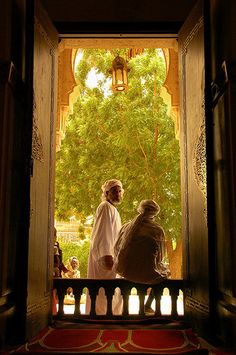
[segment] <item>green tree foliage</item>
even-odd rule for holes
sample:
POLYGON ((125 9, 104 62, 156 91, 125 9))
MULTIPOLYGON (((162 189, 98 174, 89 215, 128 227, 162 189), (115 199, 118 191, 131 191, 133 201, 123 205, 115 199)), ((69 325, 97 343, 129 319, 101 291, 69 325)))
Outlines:
MULTIPOLYGON (((66 135, 62 143, 61 149, 57 154, 56 183, 56 215, 58 219, 65 219, 74 213, 82 219, 89 215, 93 215, 100 201, 101 195, 101 186, 105 180, 113 178, 121 179, 125 190, 124 199, 119 208, 123 224, 137 215, 136 209, 139 202, 143 199, 154 198, 161 207, 161 212, 158 217, 160 223, 164 228, 168 237, 176 241, 180 236, 180 164, 179 143, 175 137, 173 120, 167 113, 167 107, 160 94, 165 77, 165 65, 164 60, 157 49, 149 49, 129 60, 129 88, 127 92, 114 93, 106 87, 111 75, 109 71, 114 57, 114 52, 103 50, 84 50, 83 56, 78 65, 76 75, 79 83, 80 93, 74 109, 67 122, 66 135), (89 87, 87 79, 92 69, 100 74, 97 86, 93 88, 89 87)), ((122 56, 128 50, 120 50, 118 54, 122 56)))

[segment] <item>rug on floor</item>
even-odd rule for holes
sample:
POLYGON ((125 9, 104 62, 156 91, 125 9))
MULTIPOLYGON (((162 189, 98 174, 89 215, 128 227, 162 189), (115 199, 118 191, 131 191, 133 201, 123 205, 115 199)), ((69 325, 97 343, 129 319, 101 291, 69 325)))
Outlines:
POLYGON ((197 337, 191 329, 180 329, 176 330, 172 329, 100 329, 57 329, 48 327, 31 340, 11 353, 36 353, 40 352, 51 353, 89 353, 87 352, 114 353, 126 352, 137 353, 172 354, 186 354, 196 350, 201 349, 201 345, 197 337))

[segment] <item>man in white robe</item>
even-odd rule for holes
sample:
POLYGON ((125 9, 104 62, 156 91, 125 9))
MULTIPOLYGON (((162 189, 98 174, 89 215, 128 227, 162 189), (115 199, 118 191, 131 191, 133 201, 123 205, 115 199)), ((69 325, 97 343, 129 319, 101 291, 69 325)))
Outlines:
MULTIPOLYGON (((116 207, 122 200, 124 192, 121 181, 114 179, 105 182, 102 187, 102 201, 98 207, 94 219, 94 224, 92 234, 88 264, 87 278, 92 279, 112 279, 116 278, 116 273, 113 269, 113 261, 114 245, 121 227, 121 221, 119 213, 116 207)), ((99 293, 96 299, 96 315, 102 315, 106 314, 107 304, 105 293, 103 289, 100 289, 99 293)), ((114 297, 117 299, 112 310, 114 314, 120 314, 121 301, 117 295, 114 297)), ((86 314, 89 314, 91 303, 89 295, 87 293, 86 302, 86 314)))

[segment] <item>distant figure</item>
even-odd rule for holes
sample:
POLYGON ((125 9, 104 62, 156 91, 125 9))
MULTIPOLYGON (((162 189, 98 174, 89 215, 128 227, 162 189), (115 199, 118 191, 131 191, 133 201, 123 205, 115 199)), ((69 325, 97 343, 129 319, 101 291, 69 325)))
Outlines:
MULTIPOLYGON (((73 256, 69 258, 68 261, 65 266, 68 270, 68 272, 64 273, 62 270, 62 278, 80 278, 80 271, 78 270, 79 266, 79 262, 77 257, 73 256)), ((68 287, 67 290, 67 296, 64 302, 66 304, 74 304, 74 293, 72 287, 68 287)))
POLYGON ((55 227, 54 229, 54 264, 53 277, 61 277, 63 272, 64 274, 68 272, 68 270, 65 266, 62 260, 62 251, 60 248, 59 243, 57 240, 57 231, 55 227))
MULTIPOLYGON (((62 261, 62 251, 60 248, 59 243, 57 240, 57 231, 55 227, 54 230, 54 262, 53 273, 53 277, 62 277, 62 271, 65 275, 68 271, 68 269, 67 269, 62 261)), ((55 315, 57 314, 57 308, 56 306, 58 302, 57 294, 56 289, 53 289, 52 302, 52 314, 55 315)))
POLYGON ((80 278, 79 263, 78 258, 74 256, 73 256, 69 258, 68 261, 65 266, 68 271, 65 274, 62 270, 62 277, 65 278, 80 278))
MULTIPOLYGON (((132 221, 124 225, 121 229, 117 240, 114 247, 114 270, 121 276, 131 281, 135 282, 155 284, 160 282, 167 278, 170 274, 168 266, 164 261, 166 255, 165 236, 163 228, 159 224, 154 221, 155 216, 159 213, 160 208, 156 202, 152 200, 142 200, 138 208, 139 215, 135 217, 132 221)), ((153 299, 153 294, 152 292, 146 304, 146 308, 150 308, 151 302, 153 299)))
MULTIPOLYGON (((102 201, 98 207, 95 215, 89 256, 87 277, 91 279, 112 279, 116 278, 116 273, 113 269, 113 252, 114 244, 121 226, 121 221, 119 213, 116 207, 122 200, 124 192, 121 181, 114 179, 112 179, 105 182, 102 186, 102 201)), ((100 290, 96 300, 96 313, 101 315, 106 313, 106 298, 104 290, 100 290)), ((90 298, 87 294, 86 301, 86 314, 88 314, 90 310, 90 298)), ((114 309, 114 313, 116 313, 116 309, 114 309)))

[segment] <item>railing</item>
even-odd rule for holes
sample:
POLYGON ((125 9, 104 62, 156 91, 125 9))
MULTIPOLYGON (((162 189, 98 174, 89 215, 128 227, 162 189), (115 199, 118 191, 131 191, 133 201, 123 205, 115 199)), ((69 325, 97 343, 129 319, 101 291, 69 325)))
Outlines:
POLYGON ((178 312, 177 307, 177 301, 181 291, 184 299, 184 282, 183 280, 174 280, 168 279, 159 284, 153 285, 136 283, 123 279, 102 279, 98 280, 90 279, 70 279, 54 278, 54 287, 57 291, 58 301, 58 309, 57 314, 53 316, 55 319, 66 320, 116 320, 143 319, 150 318, 150 315, 145 315, 144 303, 148 288, 152 288, 155 299, 155 313, 152 315, 156 318, 163 319, 169 318, 174 319, 182 319, 184 316, 184 300, 182 304, 182 312, 178 312), (103 315, 96 315, 96 297, 101 287, 104 289, 107 301, 107 312, 103 315), (114 315, 112 312, 112 301, 116 288, 119 288, 123 301, 123 309, 121 315, 114 315), (64 299, 70 286, 73 290, 74 298, 74 312, 71 314, 65 314, 64 309, 64 299), (129 298, 134 288, 136 289, 139 300, 139 309, 138 314, 129 314, 129 298), (82 314, 80 309, 81 297, 86 289, 88 290, 91 300, 90 314, 82 314), (169 314, 164 314, 161 311, 161 304, 163 297, 163 291, 167 289, 170 297, 171 297, 171 305, 169 308, 169 314))

